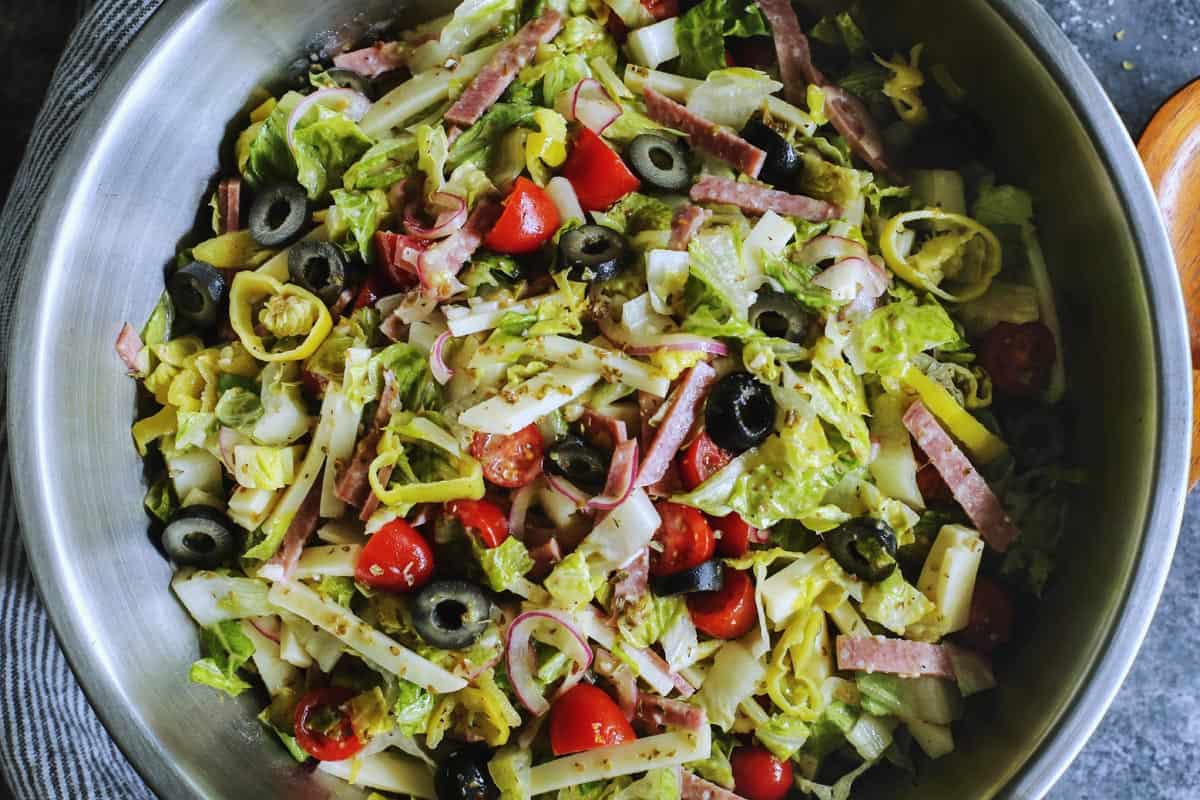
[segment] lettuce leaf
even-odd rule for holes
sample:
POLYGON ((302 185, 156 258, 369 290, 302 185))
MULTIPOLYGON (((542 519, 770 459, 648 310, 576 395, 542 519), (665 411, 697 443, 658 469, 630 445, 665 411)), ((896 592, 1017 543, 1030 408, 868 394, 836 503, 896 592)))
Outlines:
POLYGON ((760 743, 776 757, 784 761, 789 760, 802 748, 809 736, 809 726, 800 719, 783 714, 776 714, 765 723, 755 727, 754 734, 760 743))
POLYGON ((374 251, 373 239, 380 222, 389 212, 388 196, 380 189, 365 191, 352 191, 337 189, 331 193, 334 205, 329 209, 326 218, 326 226, 331 240, 352 251, 356 249, 364 261, 371 262, 374 251))
POLYGON ((647 648, 657 643, 680 615, 688 613, 682 596, 661 597, 651 592, 645 592, 634 604, 626 606, 617 620, 618 629, 626 641, 635 648, 647 648))
POLYGON ((217 404, 215 415, 221 424, 238 431, 249 435, 254 426, 265 413, 263 405, 258 394, 237 385, 223 392, 217 404))
POLYGON ((330 188, 341 183, 344 173, 370 149, 372 141, 355 123, 343 114, 318 106, 315 110, 317 117, 315 121, 297 126, 293 136, 295 147, 296 179, 306 190, 311 199, 316 200, 326 196, 330 188))
POLYGON ((688 76, 703 79, 711 72, 725 68, 725 36, 746 37, 771 34, 767 22, 755 4, 742 0, 704 0, 679 17, 676 27, 676 38, 680 53, 678 72, 688 76))
POLYGON ((648 230, 670 230, 674 210, 661 199, 634 192, 623 197, 606 212, 591 212, 595 222, 630 237, 648 230))
POLYGON ((402 678, 397 680, 392 710, 397 728, 401 733, 411 736, 425 733, 434 704, 434 698, 428 691, 402 678))
POLYGON ((887 377, 898 377, 918 354, 932 349, 961 350, 965 345, 953 321, 943 307, 934 301, 919 303, 915 295, 877 309, 853 328, 847 349, 853 363, 860 365, 867 371, 887 377))
POLYGON ((488 769, 496 786, 500 791, 499 800, 530 800, 531 794, 529 774, 532 764, 532 757, 528 748, 522 749, 512 744, 501 749, 488 763, 488 769))
POLYGON ((343 182, 346 189, 355 191, 375 189, 385 189, 411 175, 416 169, 415 163, 417 148, 415 137, 405 136, 400 138, 382 140, 373 145, 352 165, 345 172, 343 182))
POLYGON ((194 663, 189 672, 189 680, 223 691, 232 696, 236 696, 251 686, 236 673, 250 659, 255 650, 254 644, 242 630, 240 620, 226 620, 202 629, 200 639, 202 658, 194 663))
POLYGON ((296 177, 297 166, 286 139, 287 122, 292 112, 304 98, 298 92, 288 92, 275 103, 272 111, 263 119, 254 123, 240 135, 237 146, 239 167, 244 178, 254 187, 292 180, 296 177))
POLYGON ((575 551, 559 562, 543 582, 544 587, 550 594, 556 606, 569 611, 579 610, 592 601, 595 592, 593 579, 585 557, 580 551, 575 551))
POLYGON ((471 537, 472 548, 492 590, 498 592, 504 591, 533 568, 534 562, 524 544, 514 536, 509 536, 498 547, 486 548, 479 544, 476 537, 471 537))
POLYGON ((506 132, 516 127, 532 127, 535 108, 528 90, 515 92, 510 86, 508 100, 494 104, 482 115, 478 121, 460 135, 451 146, 447 163, 452 170, 465 163, 473 163, 484 168, 490 160, 494 147, 506 132))

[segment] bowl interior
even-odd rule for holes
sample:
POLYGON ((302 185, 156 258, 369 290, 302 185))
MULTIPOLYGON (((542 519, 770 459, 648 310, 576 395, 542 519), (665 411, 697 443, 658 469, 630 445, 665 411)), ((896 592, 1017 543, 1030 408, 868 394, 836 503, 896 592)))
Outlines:
MULTIPOLYGON (((123 320, 141 324, 162 289, 162 273, 222 165, 231 165, 229 125, 259 86, 276 84, 285 68, 309 49, 398 14, 394 1, 212 0, 200 4, 168 3, 110 81, 78 136, 43 216, 31 266, 40 279, 25 286, 14 363, 39 367, 10 380, 14 457, 29 550, 57 626, 82 681, 123 748, 162 797, 362 797, 360 791, 299 769, 254 721, 260 698, 232 700, 187 681, 187 665, 197 657, 196 630, 167 588, 171 571, 146 538, 141 465, 128 441, 136 394, 111 348, 123 320)), ((1066 714, 1110 639, 1139 569, 1138 613, 1148 618, 1166 565, 1138 561, 1168 559, 1183 483, 1174 473, 1158 488, 1157 518, 1150 517, 1156 471, 1171 463, 1180 477, 1187 444, 1160 438, 1164 414, 1187 415, 1187 399, 1163 395, 1172 359, 1184 359, 1181 312, 1164 275, 1172 265, 1160 247, 1149 260, 1124 188, 1061 87, 1054 54, 1035 53, 1017 31, 1048 22, 1025 0, 994 5, 984 1, 872 0, 882 41, 929 43, 925 63, 945 63, 971 94, 973 104, 995 126, 1002 177, 1032 188, 1038 198, 1039 222, 1067 324, 1074 459, 1089 475, 1075 503, 1057 576, 1019 654, 1000 666, 1001 690, 974 701, 956 753, 888 791, 888 796, 966 797, 1035 793, 1063 767, 1095 723, 1066 714), (1053 748, 1042 748, 1065 715, 1073 729, 1060 729, 1053 748), (1143 555, 1147 530, 1155 530, 1156 544, 1143 555)), ((414 23, 450 9, 451 0, 437 0, 398 12, 403 23, 414 23)), ((1126 161, 1134 155, 1122 131, 1113 141, 1126 161)), ((1115 686, 1088 699, 1104 703, 1115 686)))

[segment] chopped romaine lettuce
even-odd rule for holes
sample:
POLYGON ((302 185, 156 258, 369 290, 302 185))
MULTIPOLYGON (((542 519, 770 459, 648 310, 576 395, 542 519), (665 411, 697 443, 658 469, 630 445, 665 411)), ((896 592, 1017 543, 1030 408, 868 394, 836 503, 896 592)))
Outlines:
POLYGON ((254 654, 254 644, 242 631, 240 622, 236 620, 226 620, 202 629, 200 637, 202 658, 193 664, 189 673, 190 680, 216 688, 232 696, 237 696, 243 691, 250 688, 249 684, 238 675, 238 671, 254 654))
POLYGON ((676 26, 676 37, 680 55, 678 71, 684 75, 702 79, 712 72, 725 68, 725 37, 748 37, 770 34, 767 23, 757 6, 743 0, 704 0, 681 15, 676 26))

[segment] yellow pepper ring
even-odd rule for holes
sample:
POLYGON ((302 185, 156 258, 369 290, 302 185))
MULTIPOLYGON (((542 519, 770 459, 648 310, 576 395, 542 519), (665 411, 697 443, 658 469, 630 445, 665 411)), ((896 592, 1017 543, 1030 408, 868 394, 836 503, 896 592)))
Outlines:
POLYGON ((327 336, 332 328, 332 319, 326 306, 318 297, 301 287, 282 283, 271 276, 256 272, 243 271, 235 275, 230 293, 230 314, 231 324, 246 350, 259 361, 272 362, 302 360, 313 354, 327 336), (302 343, 294 349, 282 352, 268 352, 254 329, 254 305, 272 296, 295 297, 313 305, 317 309, 318 318, 302 343))
POLYGON ((1000 241, 989 229, 969 217, 933 208, 899 214, 887 222, 880 237, 880 248, 888 267, 897 275, 910 284, 929 292, 946 301, 960 303, 976 299, 986 293, 992 282, 1002 269, 1002 253, 1000 241), (898 246, 899 238, 907 224, 922 220, 930 220, 951 224, 983 238, 987 248, 983 274, 979 280, 952 294, 941 288, 926 276, 916 270, 906 255, 901 255, 898 246))

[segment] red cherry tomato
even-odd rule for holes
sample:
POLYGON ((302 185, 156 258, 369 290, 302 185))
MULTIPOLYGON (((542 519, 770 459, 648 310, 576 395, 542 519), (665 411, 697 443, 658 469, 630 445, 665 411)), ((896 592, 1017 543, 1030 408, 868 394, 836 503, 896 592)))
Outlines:
POLYGON ((637 189, 640 183, 621 158, 599 135, 584 126, 575 137, 571 151, 562 169, 562 173, 572 185, 582 208, 586 211, 605 210, 618 200, 637 189))
POLYGON ((750 542, 758 539, 758 530, 745 521, 737 512, 733 512, 721 518, 711 519, 712 527, 721 532, 721 536, 716 540, 716 551, 718 555, 728 558, 740 558, 748 552, 750 542))
POLYGON ((636 739, 635 733, 617 705, 605 692, 587 683, 580 683, 555 700, 550 711, 549 732, 552 751, 555 756, 567 755, 636 739))
POLYGON ((687 603, 693 622, 698 630, 715 638, 726 639, 736 639, 750 631, 757 622, 757 611, 754 599, 754 585, 748 573, 725 567, 724 572, 724 584, 722 589, 711 592, 699 592, 688 595, 687 603))
POLYGON ((735 782, 735 792, 749 800, 780 800, 787 795, 791 788, 793 779, 791 762, 778 759, 763 747, 747 746, 735 749, 729 757, 735 782))
POLYGON ((344 704, 354 696, 354 692, 348 688, 332 687, 313 690, 302 697, 295 710, 293 726, 295 738, 302 749, 317 759, 323 761, 339 761, 352 757, 364 747, 365 742, 356 735, 349 716, 343 708, 344 704))
POLYGON ((541 473, 543 457, 543 443, 541 434, 536 425, 531 424, 513 434, 507 435, 476 433, 473 437, 470 450, 474 458, 481 462, 484 476, 489 482, 504 488, 518 488, 530 482, 541 473))
POLYGON ((504 202, 504 210, 484 242, 485 246, 497 252, 509 254, 523 254, 533 252, 553 237, 561 222, 557 208, 547 193, 527 178, 517 177, 510 193, 504 202))
POLYGON ((654 536, 657 546, 650 549, 650 574, 657 576, 669 575, 695 567, 712 558, 715 550, 715 538, 712 530, 702 513, 692 507, 666 501, 660 501, 654 505, 661 518, 661 524, 654 536))
POLYGON ((990 653, 997 647, 1010 641, 1015 614, 1012 596, 1000 583, 986 576, 981 576, 976 579, 967 627, 958 634, 957 639, 966 646, 983 653, 990 653))
POLYGON ((680 474, 686 490, 691 491, 732 460, 732 455, 719 446, 705 433, 701 433, 685 451, 680 461, 680 474))
POLYGON ((433 554, 426 539, 403 519, 399 518, 388 523, 368 539, 358 559, 355 575, 356 580, 373 588, 398 592, 408 592, 425 584, 431 577, 434 567, 433 554))
POLYGON ((948 505, 954 502, 953 494, 938 470, 919 447, 914 442, 912 446, 917 462, 920 466, 916 474, 917 485, 922 497, 927 505, 932 506, 948 505))
POLYGON ((507 518, 498 505, 487 500, 457 500, 446 504, 445 509, 446 513, 458 519, 464 527, 476 534, 485 548, 490 549, 499 546, 509 535, 507 518))
POLYGON ((1038 322, 1019 324, 1003 322, 993 327, 985 336, 979 350, 980 363, 991 377, 995 387, 999 392, 1012 396, 1025 397, 1034 395, 1043 390, 1048 383, 1051 369, 1056 359, 1056 349, 1053 333, 1044 325, 1038 322))

